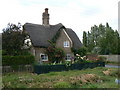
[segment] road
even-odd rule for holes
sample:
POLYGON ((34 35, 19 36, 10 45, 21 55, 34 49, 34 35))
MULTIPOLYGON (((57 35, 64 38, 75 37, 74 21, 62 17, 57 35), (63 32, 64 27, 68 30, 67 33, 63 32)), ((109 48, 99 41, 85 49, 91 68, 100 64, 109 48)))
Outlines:
POLYGON ((120 68, 120 66, 114 65, 105 65, 105 67, 114 68, 120 68))

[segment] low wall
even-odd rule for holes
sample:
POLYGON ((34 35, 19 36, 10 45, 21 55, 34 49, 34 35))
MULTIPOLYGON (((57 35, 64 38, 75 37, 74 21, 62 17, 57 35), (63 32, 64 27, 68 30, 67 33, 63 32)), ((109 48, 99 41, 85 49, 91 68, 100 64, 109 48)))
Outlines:
POLYGON ((107 58, 107 61, 116 62, 118 62, 120 58, 120 55, 100 55, 98 56, 103 56, 107 58))

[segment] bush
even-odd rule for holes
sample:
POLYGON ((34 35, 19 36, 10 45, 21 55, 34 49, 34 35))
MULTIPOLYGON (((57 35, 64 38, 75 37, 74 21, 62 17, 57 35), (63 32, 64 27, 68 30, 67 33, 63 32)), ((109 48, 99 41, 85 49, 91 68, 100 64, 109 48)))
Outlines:
POLYGON ((22 65, 33 64, 35 60, 34 57, 35 56, 30 55, 27 55, 23 56, 3 56, 2 59, 2 65, 5 66, 9 66, 22 65))
POLYGON ((103 56, 99 56, 98 59, 98 61, 105 61, 107 58, 103 56))
POLYGON ((64 52, 61 48, 57 48, 52 46, 49 46, 46 50, 46 54, 48 55, 49 59, 52 63, 57 62, 55 63, 60 63, 63 59, 65 57, 65 53, 64 52))
POLYGON ((82 47, 77 50, 77 54, 78 54, 83 57, 84 56, 87 54, 87 48, 86 47, 82 47))

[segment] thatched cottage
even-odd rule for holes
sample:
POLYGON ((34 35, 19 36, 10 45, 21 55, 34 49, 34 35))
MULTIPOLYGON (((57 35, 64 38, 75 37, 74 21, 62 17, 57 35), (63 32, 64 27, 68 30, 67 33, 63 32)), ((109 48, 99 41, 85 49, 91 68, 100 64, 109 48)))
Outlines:
POLYGON ((71 29, 70 28, 66 28, 65 26, 60 23, 55 25, 50 25, 49 22, 49 17, 48 8, 46 8, 44 13, 42 15, 42 25, 35 24, 29 23, 25 23, 23 27, 25 32, 30 36, 30 38, 32 45, 31 51, 33 55, 34 55, 36 60, 42 62, 47 62, 49 61, 49 57, 45 54, 46 47, 47 47, 51 44, 47 41, 50 40, 52 40, 56 42, 56 47, 62 48, 66 54, 66 55, 65 59, 67 60, 71 60, 71 57, 74 57, 74 55, 72 51, 71 50, 72 47, 76 49, 80 48, 82 45, 82 44, 75 32, 71 29), (57 40, 54 40, 55 36, 56 38, 59 32, 60 33, 59 38, 58 36, 57 40))

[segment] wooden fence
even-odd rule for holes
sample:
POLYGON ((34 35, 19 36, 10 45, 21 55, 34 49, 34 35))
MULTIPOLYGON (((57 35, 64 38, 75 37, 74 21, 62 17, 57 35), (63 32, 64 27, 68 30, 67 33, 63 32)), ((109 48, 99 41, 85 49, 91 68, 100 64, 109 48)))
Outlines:
POLYGON ((34 70, 32 65, 20 65, 16 67, 8 66, 2 66, 2 72, 3 74, 11 72, 33 72, 34 70))

